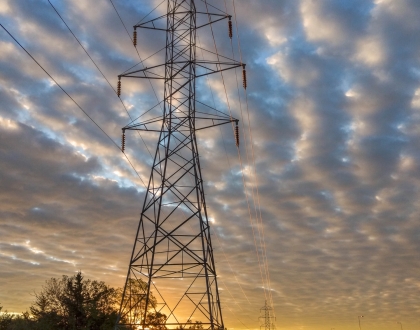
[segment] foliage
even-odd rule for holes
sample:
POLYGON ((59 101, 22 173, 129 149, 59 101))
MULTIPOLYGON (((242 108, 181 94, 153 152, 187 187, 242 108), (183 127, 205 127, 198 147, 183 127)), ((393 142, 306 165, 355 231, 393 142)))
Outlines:
POLYGON ((84 280, 80 271, 72 277, 64 276, 60 279, 52 278, 47 281, 41 292, 35 295, 35 302, 30 308, 31 313, 35 322, 41 324, 41 323, 48 327, 52 326, 58 329, 69 330, 83 330, 87 329, 92 330, 111 329, 116 320, 117 314, 116 307, 119 302, 118 290, 108 286, 103 282, 84 280))
POLYGON ((13 315, 7 313, 7 311, 2 312, 3 307, 0 304, 0 330, 7 330, 13 319, 13 315))
POLYGON ((192 329, 199 330, 203 329, 203 326, 201 321, 195 321, 195 323, 190 322, 191 324, 188 329, 192 329))
MULTIPOLYGON (((127 318, 131 318, 131 320, 124 320, 126 321, 141 324, 144 316, 144 312, 146 303, 145 298, 147 290, 147 283, 140 279, 129 278, 126 284, 126 291, 123 304, 125 306, 131 306, 130 316, 126 316, 127 318)), ((151 313, 150 310, 154 310, 156 308, 157 302, 156 298, 151 293, 150 295, 148 305, 148 314, 146 318, 146 324, 149 320, 153 320, 152 314, 160 317, 165 314, 156 313, 151 313)))
POLYGON ((158 312, 154 312, 156 313, 149 313, 146 318, 146 322, 144 323, 148 324, 149 329, 154 330, 163 330, 167 329, 165 325, 167 317, 165 314, 158 312))
POLYGON ((201 321, 195 321, 195 323, 194 323, 189 319, 188 319, 186 324, 185 325, 181 325, 176 328, 177 329, 183 330, 188 329, 195 330, 199 330, 203 329, 203 325, 201 321))
MULTIPOLYGON (((2 311, 2 306, 0 306, 0 330, 113 330, 117 317, 119 305, 122 297, 122 290, 113 288, 100 281, 85 280, 80 271, 74 276, 62 276, 62 278, 52 278, 46 282, 39 293, 35 293, 35 301, 30 307, 30 311, 17 316, 2 311)), ((165 330, 166 315, 158 312, 149 312, 146 317, 147 322, 152 330, 165 330)), ((145 282, 129 280, 128 284, 133 297, 143 297, 147 286, 145 282)), ((139 298, 134 303, 137 307, 136 313, 143 315, 145 302, 143 298, 139 298)), ((157 303, 156 298, 152 295, 150 299, 150 308, 154 309, 157 303)))

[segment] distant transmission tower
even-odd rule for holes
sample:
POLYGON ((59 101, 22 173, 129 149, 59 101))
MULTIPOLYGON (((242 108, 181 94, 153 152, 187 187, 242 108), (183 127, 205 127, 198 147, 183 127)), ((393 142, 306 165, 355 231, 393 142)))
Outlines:
POLYGON ((118 94, 121 95, 121 78, 161 79, 164 85, 163 114, 140 121, 132 122, 123 128, 123 152, 125 145, 125 130, 136 130, 157 132, 159 136, 132 252, 117 323, 114 329, 170 329, 197 328, 217 330, 224 329, 216 276, 216 272, 196 136, 198 130, 229 123, 236 124, 235 131, 236 144, 239 145, 238 120, 196 100, 196 78, 235 68, 243 68, 244 87, 246 87, 245 65, 214 52, 207 51, 197 46, 197 30, 210 27, 216 22, 228 18, 229 36, 232 37, 232 27, 231 16, 202 0, 167 0, 166 14, 134 26, 133 42, 136 47, 138 28, 161 31, 166 32, 166 51, 164 63, 120 74, 118 84, 118 94), (198 59, 197 48, 205 55, 208 59, 198 59))
POLYGON ((273 320, 274 322, 275 318, 273 315, 273 311, 272 307, 268 306, 267 301, 266 301, 264 306, 260 310, 260 315, 262 315, 258 318, 263 321, 261 323, 260 329, 269 330, 275 330, 275 326, 273 320))

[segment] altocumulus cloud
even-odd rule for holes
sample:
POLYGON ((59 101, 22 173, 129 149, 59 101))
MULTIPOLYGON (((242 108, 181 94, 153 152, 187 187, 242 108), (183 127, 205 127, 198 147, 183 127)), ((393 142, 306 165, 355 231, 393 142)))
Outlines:
MULTIPOLYGON (((251 224, 244 192, 251 196, 255 179, 252 157, 254 153, 263 226, 273 299, 279 329, 350 329, 357 326, 357 315, 365 315, 362 323, 371 329, 395 329, 395 321, 401 321, 406 329, 418 327, 419 299, 420 203, 420 141, 420 7, 415 0, 338 1, 328 0, 236 0, 235 5, 241 42, 242 58, 248 69, 248 99, 253 145, 251 150, 248 117, 245 104, 238 103, 235 74, 225 75, 233 116, 241 118, 243 141, 241 148, 247 185, 244 189, 233 139, 228 128, 200 133, 199 142, 219 275, 225 321, 228 328, 259 328, 257 317, 265 298, 254 244, 255 220, 251 224)), ((115 146, 2 30, 0 36, 0 180, 2 188, 0 192, 0 301, 8 310, 23 311, 32 301, 31 291, 39 288, 46 279, 82 270, 88 277, 103 280, 115 286, 122 286, 144 191, 142 182, 115 146)), ((0 21, 90 115, 115 142, 119 140, 122 126, 129 122, 127 113, 111 88, 46 1, 3 0, 0 4, 0 21)), ((113 85, 117 75, 138 62, 137 55, 109 1, 51 1, 113 85)), ((124 84, 123 100, 133 118, 154 104, 156 99, 148 82, 136 82, 124 84)), ((147 181, 151 159, 145 145, 154 150, 155 137, 144 135, 143 140, 132 134, 127 153, 141 178, 147 181)), ((130 27, 157 5, 157 1, 114 1, 124 21, 130 27)), ((140 54, 143 58, 157 50, 164 40, 139 33, 140 54)), ((217 105, 227 112, 223 84, 210 79, 217 105)), ((215 28, 219 51, 229 56, 231 49, 224 29, 215 28)), ((197 85, 201 100, 212 100, 205 82, 197 85)), ((205 36, 199 41, 211 49, 213 40, 205 36)), ((233 0, 226 0, 228 11, 233 14, 233 0)), ((161 96, 161 87, 156 83, 157 96, 161 96)), ((254 203, 250 198, 250 211, 254 213, 254 203)), ((223 9, 224 1, 214 1, 223 9)))

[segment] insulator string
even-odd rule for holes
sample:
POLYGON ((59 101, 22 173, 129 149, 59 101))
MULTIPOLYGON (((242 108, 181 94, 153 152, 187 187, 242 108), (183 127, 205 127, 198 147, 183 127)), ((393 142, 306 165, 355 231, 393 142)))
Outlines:
POLYGON ((125 150, 125 131, 123 128, 122 133, 122 138, 121 145, 121 149, 124 154, 125 150))
POLYGON ((136 29, 134 29, 133 34, 133 44, 135 48, 137 45, 137 33, 136 29))
POLYGON ((247 87, 247 78, 246 73, 245 64, 241 65, 243 66, 242 74, 243 78, 243 86, 245 90, 247 87))
POLYGON ((236 121, 235 132, 235 139, 236 145, 239 149, 239 130, 238 121, 236 121))

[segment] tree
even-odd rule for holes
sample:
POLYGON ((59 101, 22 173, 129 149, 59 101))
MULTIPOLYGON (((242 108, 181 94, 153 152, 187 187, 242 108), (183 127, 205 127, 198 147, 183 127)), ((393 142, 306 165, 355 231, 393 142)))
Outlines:
POLYGON ((80 271, 72 277, 64 276, 60 279, 54 278, 48 280, 40 293, 35 294, 35 302, 30 308, 34 321, 38 324, 44 324, 46 328, 51 327, 55 329, 70 330, 97 330, 112 329, 117 316, 117 311, 116 307, 119 302, 120 290, 109 287, 104 282, 85 280, 80 271))
POLYGON ((25 312, 20 315, 15 315, 12 320, 11 323, 4 329, 11 330, 56 330, 53 328, 45 324, 36 324, 31 318, 29 312, 25 312))
POLYGON ((3 307, 0 304, 0 330, 7 330, 9 326, 12 322, 14 316, 8 313, 7 312, 7 311, 2 312, 3 307))
MULTIPOLYGON (((139 278, 137 279, 129 278, 126 284, 126 294, 124 297, 123 306, 128 305, 132 306, 130 309, 130 315, 122 315, 122 319, 130 323, 142 324, 142 320, 144 316, 146 301, 145 301, 147 289, 147 283, 139 278)), ((156 308, 157 302, 156 298, 150 293, 149 299, 149 303, 148 314, 146 317, 146 324, 149 313, 156 308)))
POLYGON ((189 320, 187 321, 191 323, 191 325, 189 325, 189 329, 199 330, 203 329, 203 325, 201 321, 195 321, 195 323, 193 323, 189 320))
MULTIPOLYGON (((47 280, 41 291, 35 294, 35 301, 30 308, 31 314, 27 312, 23 313, 19 316, 6 313, 1 313, 2 309, 0 305, 0 330, 113 330, 117 317, 119 304, 122 298, 122 289, 114 289, 100 281, 85 280, 80 271, 74 276, 64 276, 47 280)), ((142 318, 144 314, 145 303, 144 298, 147 288, 147 284, 140 280, 130 280, 129 285, 131 303, 136 306, 134 310, 136 317, 142 318)), ((165 330, 166 315, 156 311, 157 300, 152 294, 149 300, 150 308, 146 316, 146 322, 152 330, 165 330)))
POLYGON ((158 312, 154 312, 156 313, 149 313, 146 318, 146 323, 149 329, 154 330, 163 330, 167 329, 165 324, 166 322, 167 317, 165 314, 158 312))
POLYGON ((203 329, 203 325, 201 321, 195 321, 195 323, 192 322, 191 319, 189 319, 186 321, 188 322, 183 325, 178 326, 176 329, 183 330, 188 329, 195 330, 199 330, 203 329))

